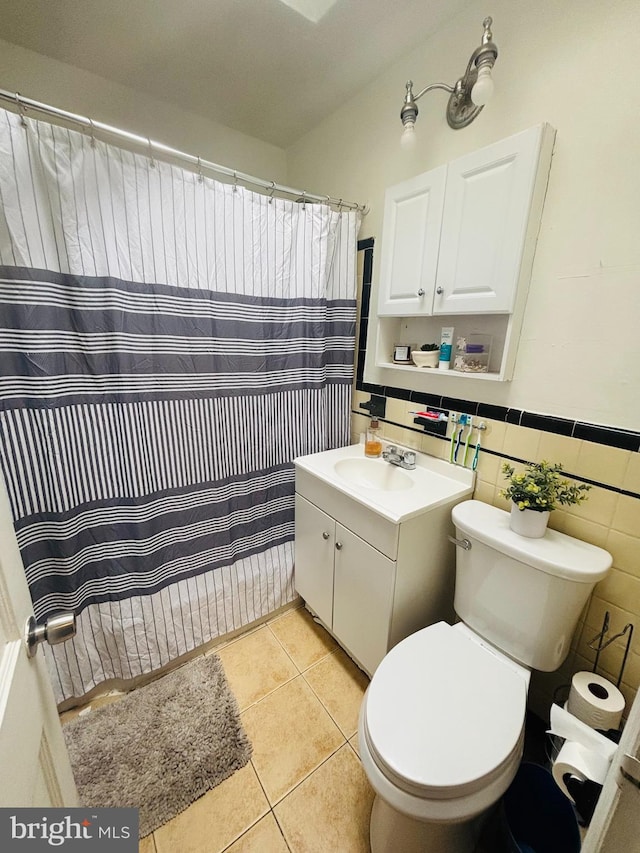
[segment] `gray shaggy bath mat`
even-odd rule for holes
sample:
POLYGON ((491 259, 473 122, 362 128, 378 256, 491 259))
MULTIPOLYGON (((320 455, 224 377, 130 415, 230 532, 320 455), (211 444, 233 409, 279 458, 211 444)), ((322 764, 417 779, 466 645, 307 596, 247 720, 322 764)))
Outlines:
POLYGON ((216 655, 199 658, 145 686, 139 688, 113 703, 96 709, 65 724, 63 730, 81 803, 88 807, 128 806, 140 808, 140 837, 148 835, 246 764, 251 756, 252 747, 241 725, 237 703, 228 686, 221 662, 216 655))

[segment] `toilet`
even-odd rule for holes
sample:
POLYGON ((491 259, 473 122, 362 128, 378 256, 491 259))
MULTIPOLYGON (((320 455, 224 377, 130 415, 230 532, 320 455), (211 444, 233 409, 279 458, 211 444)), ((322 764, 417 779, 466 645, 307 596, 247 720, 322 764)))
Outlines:
POLYGON ((472 853, 485 817, 509 786, 519 766, 523 749, 526 702, 531 670, 554 671, 566 658, 580 614, 595 584, 607 575, 612 561, 609 552, 550 529, 542 539, 528 539, 509 530, 509 513, 472 499, 456 505, 451 513, 456 531, 456 578, 454 608, 460 620, 455 626, 440 621, 409 636, 389 651, 375 672, 362 703, 358 728, 361 763, 376 794, 371 817, 371 853, 472 853))

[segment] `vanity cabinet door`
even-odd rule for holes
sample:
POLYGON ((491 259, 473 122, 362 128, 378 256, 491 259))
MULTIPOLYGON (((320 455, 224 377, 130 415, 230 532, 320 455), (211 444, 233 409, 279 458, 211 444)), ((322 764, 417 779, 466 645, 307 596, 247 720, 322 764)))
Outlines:
POLYGON ((335 520, 298 494, 295 495, 295 556, 294 579, 295 589, 324 623, 331 629, 332 623, 334 584, 335 520))
MULTIPOLYGON (((545 127, 539 125, 448 163, 447 181, 433 310, 434 314, 464 314, 509 313, 513 310, 523 256, 528 244, 528 227, 542 143, 545 127)), ((534 235, 529 237, 535 243, 539 223, 535 223, 534 235)))
POLYGON ((341 525, 336 522, 333 633, 365 670, 372 675, 387 652, 393 597, 396 563, 385 556, 341 525))
POLYGON ((379 316, 403 316, 431 314, 433 301, 447 169, 446 165, 412 178, 388 189, 385 196, 385 202, 381 258, 379 316))

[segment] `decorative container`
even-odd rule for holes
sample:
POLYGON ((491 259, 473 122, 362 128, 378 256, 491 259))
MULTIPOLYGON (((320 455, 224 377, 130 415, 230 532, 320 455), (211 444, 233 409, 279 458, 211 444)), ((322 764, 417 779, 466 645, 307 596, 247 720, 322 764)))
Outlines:
POLYGON ((474 333, 457 339, 453 363, 453 369, 461 372, 488 373, 491 352, 492 336, 474 333))
POLYGON ((411 344, 394 344, 393 351, 393 359, 394 363, 409 364, 411 363, 411 354, 413 347, 411 344))
POLYGON ((520 535, 529 538, 541 538, 545 535, 550 514, 550 511, 537 511, 529 509, 520 510, 515 502, 511 503, 510 526, 511 530, 520 535))
POLYGON ((437 368, 440 354, 438 350, 431 351, 413 350, 411 352, 411 357, 414 363, 418 367, 422 367, 437 368))

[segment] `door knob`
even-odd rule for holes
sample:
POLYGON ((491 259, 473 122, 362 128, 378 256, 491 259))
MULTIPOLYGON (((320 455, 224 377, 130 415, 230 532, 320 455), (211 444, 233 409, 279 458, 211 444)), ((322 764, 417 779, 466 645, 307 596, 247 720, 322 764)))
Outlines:
POLYGON ((336 542, 335 544, 335 548, 338 550, 341 550, 343 546, 344 545, 340 542, 336 542))
POLYGON ((324 531, 322 532, 322 536, 324 540, 328 540, 330 538, 330 534, 328 532, 324 531))
POLYGON ((420 288, 417 292, 417 294, 420 298, 421 297, 425 295, 425 293, 424 289, 420 288))
POLYGON ((44 623, 37 624, 34 616, 30 616, 25 627, 25 639, 28 657, 32 658, 36 653, 39 644, 46 641, 51 645, 59 644, 73 638, 76 634, 76 618, 74 612, 63 612, 47 618, 44 623))
POLYGON ((438 294, 442 294, 444 291, 443 287, 442 286, 438 286, 436 289, 436 293, 438 294))

